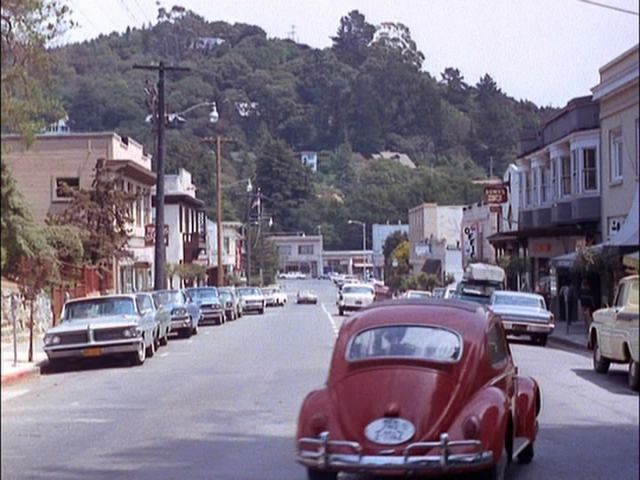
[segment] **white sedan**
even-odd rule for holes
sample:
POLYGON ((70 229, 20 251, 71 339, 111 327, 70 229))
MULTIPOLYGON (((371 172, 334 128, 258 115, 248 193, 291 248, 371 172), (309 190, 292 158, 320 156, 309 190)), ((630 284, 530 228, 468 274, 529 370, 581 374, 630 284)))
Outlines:
POLYGON ((344 315, 344 312, 350 310, 357 310, 369 305, 374 301, 375 295, 375 291, 373 286, 368 284, 350 283, 342 286, 338 293, 337 304, 339 315, 344 315))

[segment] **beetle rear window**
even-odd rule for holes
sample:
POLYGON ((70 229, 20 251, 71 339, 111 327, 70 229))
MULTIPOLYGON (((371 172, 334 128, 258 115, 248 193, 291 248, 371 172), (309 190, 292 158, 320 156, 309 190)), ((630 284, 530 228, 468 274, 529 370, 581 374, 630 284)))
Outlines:
POLYGON ((454 362, 459 359, 462 351, 462 343, 461 338, 456 332, 436 327, 432 327, 404 325, 392 325, 366 330, 357 334, 350 343, 347 353, 347 359, 351 361, 390 357, 400 357, 445 362, 454 362))

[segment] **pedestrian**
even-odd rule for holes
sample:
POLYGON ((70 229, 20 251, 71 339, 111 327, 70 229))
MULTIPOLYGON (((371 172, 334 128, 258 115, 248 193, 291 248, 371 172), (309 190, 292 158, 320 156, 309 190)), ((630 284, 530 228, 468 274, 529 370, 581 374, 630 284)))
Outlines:
POLYGON ((592 315, 594 304, 592 292, 588 281, 584 279, 581 284, 580 291, 580 301, 584 319, 585 324, 588 328, 590 326, 592 319, 592 315))

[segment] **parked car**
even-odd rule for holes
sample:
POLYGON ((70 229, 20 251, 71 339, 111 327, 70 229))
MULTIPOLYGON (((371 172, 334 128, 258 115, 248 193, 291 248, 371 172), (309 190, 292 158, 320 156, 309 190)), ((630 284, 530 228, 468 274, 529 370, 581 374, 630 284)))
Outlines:
POLYGON ((237 292, 243 302, 243 312, 256 311, 263 315, 266 307, 266 302, 263 294, 260 288, 256 287, 238 287, 237 292))
POLYGON ((262 288, 263 293, 265 297, 267 307, 268 306, 283 306, 287 304, 288 298, 287 294, 284 290, 282 285, 270 285, 270 286, 262 288))
POLYGON ((428 291, 420 290, 408 290, 403 294, 403 298, 418 298, 416 299, 424 298, 428 298, 432 297, 432 293, 428 291))
POLYGON ((101 357, 113 355, 125 355, 134 364, 139 365, 143 364, 147 356, 152 356, 155 352, 155 335, 157 324, 153 302, 148 294, 129 294, 95 297, 85 297, 67 301, 63 307, 60 324, 47 330, 44 340, 44 350, 52 367, 70 358, 80 358, 101 357))
POLYGON ((221 325, 225 322, 225 318, 220 297, 219 296, 217 288, 213 287, 192 287, 185 290, 193 300, 199 304, 201 315, 200 320, 200 324, 211 321, 216 325, 221 325))
POLYGON ((628 372, 628 382, 630 387, 635 390, 640 390, 640 365, 639 310, 640 306, 639 297, 639 275, 633 275, 621 279, 618 285, 613 306, 596 310, 593 314, 593 320, 589 328, 588 347, 593 350, 593 369, 599 373, 607 373, 611 363, 625 363, 629 365, 628 372))
POLYGON ((148 292, 146 293, 141 293, 136 296, 136 300, 139 304, 140 310, 144 309, 146 304, 147 300, 151 300, 151 306, 155 313, 155 317, 157 325, 154 338, 155 342, 154 346, 156 351, 161 345, 163 346, 167 344, 172 325, 170 312, 163 307, 159 305, 154 301, 152 292, 148 292))
POLYGON ((267 307, 276 305, 275 296, 275 289, 272 287, 262 287, 261 290, 265 299, 265 304, 267 307))
POLYGON ((183 290, 163 290, 153 292, 153 297, 156 304, 163 307, 170 314, 171 328, 171 332, 183 337, 188 338, 193 334, 197 334, 201 314, 199 304, 193 301, 189 295, 183 290))
POLYGON ((301 290, 297 292, 296 299, 296 304, 317 304, 318 300, 318 296, 310 290, 306 289, 305 290, 301 290))
POLYGON ((489 302, 489 307, 501 320, 507 334, 517 336, 526 335, 530 336, 532 341, 544 346, 547 342, 548 335, 552 333, 555 327, 554 315, 547 308, 544 298, 538 294, 509 291, 494 291, 489 302))
POLYGON ((224 287, 222 288, 218 288, 218 292, 223 306, 226 321, 232 321, 238 318, 238 300, 235 293, 233 289, 224 287))
POLYGON ((432 291, 432 297, 435 298, 444 298, 445 290, 445 288, 443 287, 434 287, 432 291))
POLYGON ((353 310, 357 310, 369 305, 374 301, 375 297, 374 287, 368 284, 348 283, 342 286, 338 293, 337 304, 339 315, 343 316, 345 311, 353 310))
POLYGON ((539 386, 533 378, 518 375, 501 322, 496 316, 467 302, 456 301, 403 299, 377 303, 355 314, 340 330, 335 344, 326 385, 306 395, 301 407, 296 432, 297 461, 307 468, 309 479, 335 480, 340 472, 357 472, 376 475, 387 473, 392 474, 434 475, 484 471, 486 478, 502 479, 510 459, 529 464, 533 457, 541 403, 539 386))

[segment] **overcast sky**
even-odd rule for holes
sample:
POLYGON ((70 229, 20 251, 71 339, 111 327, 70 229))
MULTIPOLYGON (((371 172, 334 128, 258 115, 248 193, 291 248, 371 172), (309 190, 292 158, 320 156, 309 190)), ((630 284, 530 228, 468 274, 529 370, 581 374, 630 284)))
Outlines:
MULTIPOLYGON (((376 25, 386 21, 401 22, 408 26, 417 45, 426 57, 422 68, 438 78, 445 67, 458 67, 468 83, 475 84, 484 73, 489 73, 505 93, 517 99, 528 99, 541 106, 564 106, 570 98, 591 94, 590 89, 599 82, 598 68, 638 43, 639 16, 609 9, 578 0, 248 0, 184 0, 180 1, 132 0, 68 0, 78 27, 66 34, 66 41, 79 41, 94 38, 101 33, 109 33, 155 21, 159 4, 168 10, 175 4, 185 7, 211 21, 239 22, 260 26, 271 37, 287 38, 293 34, 296 41, 317 48, 329 47, 339 25, 340 18, 355 9, 363 13, 369 23, 376 25)), ((639 0, 592 0, 596 2, 638 12, 639 0)))

